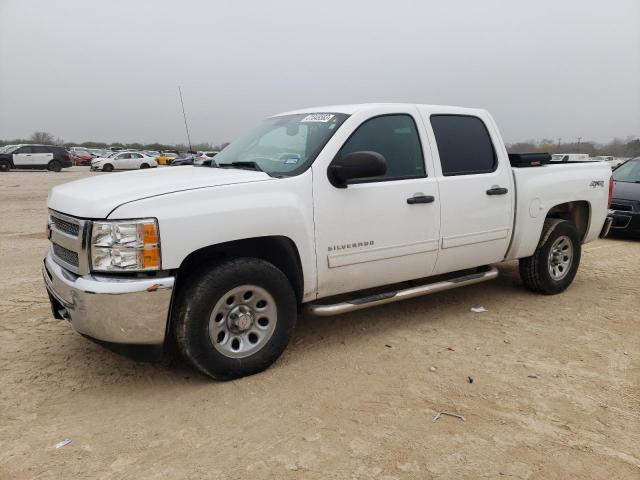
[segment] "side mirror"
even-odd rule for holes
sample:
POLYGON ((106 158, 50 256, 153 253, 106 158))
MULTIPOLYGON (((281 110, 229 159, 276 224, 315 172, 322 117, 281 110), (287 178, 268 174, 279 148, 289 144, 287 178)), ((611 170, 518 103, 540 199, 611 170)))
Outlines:
POLYGON ((346 188, 350 181, 358 179, 381 176, 385 174, 387 170, 386 160, 381 154, 371 151, 358 151, 342 156, 339 153, 330 164, 327 172, 329 181, 335 188, 346 188))

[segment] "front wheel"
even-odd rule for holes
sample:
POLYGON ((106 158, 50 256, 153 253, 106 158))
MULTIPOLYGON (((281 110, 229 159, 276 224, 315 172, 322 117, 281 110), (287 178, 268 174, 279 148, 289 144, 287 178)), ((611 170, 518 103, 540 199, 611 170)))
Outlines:
POLYGON ((143 163, 140 165, 140 169, 145 169, 149 168, 149 164, 145 163, 143 163))
POLYGON ((102 168, 103 171, 105 172, 109 172, 113 171, 114 168, 113 165, 109 164, 105 164, 102 168))
POLYGON ((550 295, 559 293, 567 289, 572 282, 577 272, 581 257, 581 243, 579 235, 573 223, 565 220, 551 218, 545 220, 541 239, 533 255, 519 260, 519 266, 520 276, 525 286, 530 290, 550 295))
POLYGON ((220 380, 228 380, 261 372, 275 362, 287 346, 295 326, 297 315, 296 298, 290 283, 284 273, 272 264, 258 258, 240 258, 227 261, 189 276, 180 288, 173 311, 173 330, 177 345, 184 356, 193 366, 210 377, 220 380))

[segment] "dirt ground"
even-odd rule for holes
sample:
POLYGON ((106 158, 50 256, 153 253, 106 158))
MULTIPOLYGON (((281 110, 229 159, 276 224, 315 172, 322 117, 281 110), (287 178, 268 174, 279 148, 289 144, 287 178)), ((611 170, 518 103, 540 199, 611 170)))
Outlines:
POLYGON ((508 478, 521 479, 640 479, 640 241, 608 239, 585 245, 579 274, 569 291, 554 297, 539 296, 522 289, 515 263, 500 265, 501 276, 496 281, 333 318, 300 318, 293 342, 280 360, 266 373, 227 383, 215 383, 179 363, 142 364, 116 355, 79 336, 65 321, 53 320, 39 269, 45 250, 46 197, 51 186, 89 175, 86 168, 78 167, 58 174, 46 172, 11 172, 0 176, 0 479, 54 479, 65 478, 140 479, 414 479, 508 478), (465 420, 446 415, 432 421, 439 410, 461 414, 465 420), (57 450, 54 445, 67 437, 73 442, 57 450), (471 313, 472 306, 485 306, 487 313, 471 313))

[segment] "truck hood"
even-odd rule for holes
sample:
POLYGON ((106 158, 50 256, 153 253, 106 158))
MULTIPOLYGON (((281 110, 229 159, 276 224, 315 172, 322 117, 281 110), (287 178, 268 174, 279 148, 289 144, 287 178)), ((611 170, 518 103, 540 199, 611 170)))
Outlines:
MULTIPOLYGON (((274 180, 270 176, 263 172, 245 170, 184 166, 140 170, 97 175, 90 178, 74 181, 54 187, 49 194, 48 208, 67 214, 84 218, 105 218, 116 208, 122 204, 145 198, 188 190, 251 182, 274 180)), ((149 216, 153 216, 153 212, 149 212, 149 216)))

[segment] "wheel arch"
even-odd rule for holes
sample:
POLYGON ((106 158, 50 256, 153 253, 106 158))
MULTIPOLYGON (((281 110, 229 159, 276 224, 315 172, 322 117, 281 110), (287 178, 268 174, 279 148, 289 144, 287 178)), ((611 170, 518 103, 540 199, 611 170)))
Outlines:
POLYGON ((589 202, 585 200, 575 201, 567 202, 556 205, 549 209, 545 218, 555 218, 569 221, 574 224, 582 242, 584 240, 589 229, 591 217, 591 206, 589 202))
POLYGON ((180 288, 181 280, 191 272, 222 260, 235 258, 246 257, 260 258, 271 263, 281 270, 289 280, 295 293, 297 302, 301 303, 304 290, 304 280, 301 261, 298 249, 293 240, 285 236, 265 236, 231 241, 204 247, 189 254, 182 262, 177 271, 177 287, 180 288))

